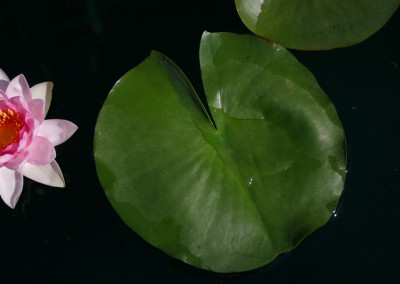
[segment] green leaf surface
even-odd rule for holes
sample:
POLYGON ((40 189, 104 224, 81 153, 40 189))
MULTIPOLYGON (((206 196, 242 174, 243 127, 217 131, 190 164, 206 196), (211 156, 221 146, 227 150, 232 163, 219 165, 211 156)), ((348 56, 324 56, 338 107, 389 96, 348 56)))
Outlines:
POLYGON ((400 0, 286 0, 234 0, 240 17, 246 26, 253 32, 289 48, 309 50, 329 49, 348 46, 358 43, 366 39, 382 27, 400 5, 400 0))
POLYGON ((312 74, 285 49, 254 36, 223 33, 203 33, 200 49, 200 61, 205 91, 215 126, 187 78, 173 62, 160 53, 154 52, 139 65, 123 76, 112 89, 100 112, 96 126, 94 151, 98 176, 110 202, 126 224, 147 241, 172 256, 197 267, 218 272, 235 272, 255 269, 271 261, 279 254, 292 249, 306 236, 328 221, 337 205, 345 180, 344 132, 333 105, 320 88, 312 74))

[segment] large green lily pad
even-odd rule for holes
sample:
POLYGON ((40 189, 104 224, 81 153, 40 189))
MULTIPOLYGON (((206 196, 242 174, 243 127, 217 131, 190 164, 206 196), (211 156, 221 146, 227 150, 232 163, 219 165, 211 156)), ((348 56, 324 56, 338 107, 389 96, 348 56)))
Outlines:
POLYGON ((301 240, 328 220, 336 207, 343 188, 345 173, 344 132, 333 105, 320 88, 312 74, 293 57, 286 49, 251 35, 238 35, 226 33, 203 33, 200 49, 200 61, 205 91, 215 126, 187 78, 173 62, 160 53, 154 52, 139 65, 123 76, 112 89, 100 112, 96 126, 94 150, 98 176, 109 200, 124 222, 148 242, 174 257, 197 267, 218 272, 235 272, 255 269, 273 260, 278 254, 293 249, 301 240))
POLYGON ((400 5, 400 0, 269 0, 265 1, 259 0, 235 0, 236 5, 239 15, 246 26, 256 34, 267 38, 289 48, 309 50, 331 49, 332 48, 349 46, 363 41, 381 28, 400 5))

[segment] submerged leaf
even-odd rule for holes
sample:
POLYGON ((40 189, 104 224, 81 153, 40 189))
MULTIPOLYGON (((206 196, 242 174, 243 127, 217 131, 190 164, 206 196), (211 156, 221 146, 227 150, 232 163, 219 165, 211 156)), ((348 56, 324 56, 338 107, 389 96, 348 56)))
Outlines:
POLYGON ((256 34, 269 39, 289 48, 309 50, 318 50, 349 46, 361 42, 376 32, 385 24, 400 5, 400 0, 329 0, 270 0, 266 1, 256 0, 235 0, 236 5, 240 18, 249 29, 256 34))
POLYGON ((312 74, 285 49, 254 36, 223 33, 204 33, 200 48, 200 61, 205 91, 215 126, 187 78, 177 66, 162 54, 154 52, 143 62, 123 76, 112 89, 98 117, 95 136, 95 158, 99 178, 109 200, 126 224, 147 241, 172 256, 200 268, 220 272, 234 272, 255 269, 271 261, 279 254, 294 248, 305 237, 328 220, 336 207, 342 190, 345 176, 344 133, 333 105, 317 84, 312 74))

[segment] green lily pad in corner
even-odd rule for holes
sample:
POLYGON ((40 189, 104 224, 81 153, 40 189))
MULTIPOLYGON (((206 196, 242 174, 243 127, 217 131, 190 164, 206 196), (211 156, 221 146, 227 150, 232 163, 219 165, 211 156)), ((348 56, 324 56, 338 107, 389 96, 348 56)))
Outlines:
POLYGON ((385 24, 400 5, 400 0, 306 0, 235 0, 236 5, 240 18, 249 29, 256 34, 269 39, 289 48, 311 50, 329 49, 348 46, 358 43, 366 39, 381 28, 385 24))
POLYGON ((203 34, 200 49, 200 58, 204 87, 215 127, 196 93, 182 71, 168 58, 154 51, 146 60, 123 76, 112 89, 99 115, 95 133, 94 150, 98 176, 109 200, 124 222, 148 242, 174 257, 197 267, 218 272, 238 272, 258 268, 273 260, 278 254, 291 250, 310 233, 327 222, 336 207, 343 188, 345 173, 344 133, 333 104, 323 92, 310 72, 295 59, 286 49, 251 35, 238 35, 227 33, 203 34))

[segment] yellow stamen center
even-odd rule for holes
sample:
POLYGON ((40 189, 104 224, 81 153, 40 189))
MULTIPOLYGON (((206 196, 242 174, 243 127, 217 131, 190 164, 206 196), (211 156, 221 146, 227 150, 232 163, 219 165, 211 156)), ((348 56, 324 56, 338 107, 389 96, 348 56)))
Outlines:
POLYGON ((10 109, 7 110, 7 112, 3 112, 0 108, 0 150, 4 149, 9 145, 13 143, 18 142, 20 138, 19 136, 19 132, 22 128, 24 124, 23 124, 18 113, 10 109))

